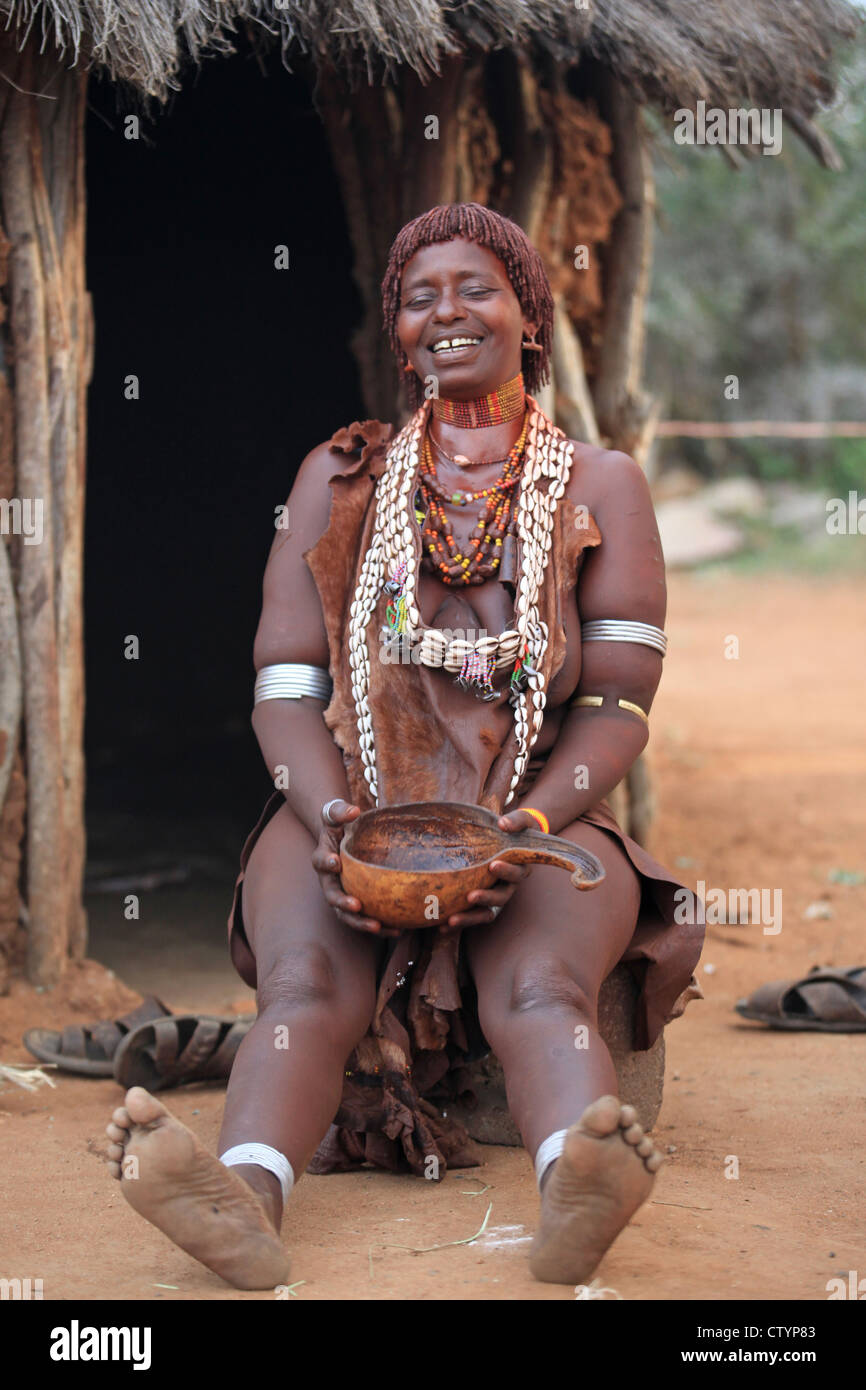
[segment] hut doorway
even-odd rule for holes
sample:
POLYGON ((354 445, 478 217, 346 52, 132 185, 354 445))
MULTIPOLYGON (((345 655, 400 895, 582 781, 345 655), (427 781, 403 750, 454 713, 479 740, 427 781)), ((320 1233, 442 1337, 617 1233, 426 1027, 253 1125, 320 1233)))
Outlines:
POLYGON ((361 313, 344 213, 323 129, 305 79, 287 73, 276 55, 266 60, 242 53, 204 66, 134 140, 117 88, 94 79, 89 93, 87 274, 95 320, 95 359, 89 395, 85 587, 88 876, 92 954, 114 965, 111 940, 130 934, 120 901, 155 884, 211 878, 222 894, 222 921, 241 842, 270 787, 248 720, 252 702, 252 645, 275 510, 287 497, 298 464, 308 449, 362 412, 358 373, 348 343, 361 313), (287 247, 288 269, 275 268, 276 247, 287 247))

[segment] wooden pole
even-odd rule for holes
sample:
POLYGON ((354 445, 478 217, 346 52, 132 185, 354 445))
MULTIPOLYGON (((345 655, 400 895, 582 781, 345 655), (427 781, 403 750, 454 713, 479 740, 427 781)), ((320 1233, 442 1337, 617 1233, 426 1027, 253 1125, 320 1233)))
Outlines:
POLYGON ((352 347, 357 361, 364 404, 370 415, 384 420, 393 419, 396 406, 397 376, 390 350, 381 330, 381 302, 378 286, 384 266, 383 240, 393 233, 398 193, 393 172, 392 115, 382 89, 375 88, 351 95, 333 70, 321 69, 315 90, 315 105, 325 127, 334 167, 341 190, 353 256, 353 273, 363 304, 363 319, 353 336, 352 347))
POLYGON ((36 119, 32 59, 28 44, 17 65, 16 88, 8 97, 0 141, 0 170, 5 228, 10 244, 9 267, 12 348, 15 374, 16 477, 19 496, 42 508, 43 530, 40 544, 21 544, 18 599, 24 683, 25 746, 28 796, 27 819, 28 973, 32 982, 50 988, 58 982, 65 967, 68 939, 67 904, 64 871, 66 866, 55 589, 54 525, 46 329, 46 293, 34 207, 35 199, 32 158, 36 119))
POLYGON ((52 384, 52 424, 51 469, 55 500, 56 601, 58 645, 58 666, 63 782, 67 932, 70 955, 81 957, 86 951, 87 927, 82 898, 86 848, 84 814, 85 779, 84 756, 83 555, 85 499, 86 392, 91 370, 90 302, 85 287, 84 247, 86 194, 84 171, 84 129, 87 77, 83 70, 57 72, 54 62, 41 83, 57 94, 57 101, 36 106, 39 128, 34 148, 35 209, 46 279, 54 308, 49 339, 49 371, 52 384))
POLYGON ((17 609, 8 544, 0 537, 0 652, 3 658, 0 662, 0 808, 4 803, 19 739, 22 704, 21 658, 17 609))
POLYGON ((540 105, 537 80, 529 61, 518 57, 514 97, 516 106, 513 187, 506 214, 521 225, 531 242, 537 243, 550 198, 553 169, 553 142, 540 105))
POLYGON ((651 266, 654 195, 651 161, 641 122, 640 108, 611 73, 605 73, 602 84, 601 114, 611 127, 613 142, 613 171, 624 202, 616 218, 604 262, 605 309, 602 338, 593 389, 596 416, 601 434, 609 446, 630 453, 644 466, 651 439, 645 427, 653 404, 639 388, 643 365, 645 310, 651 266))
POLYGON ((553 347, 553 369, 555 377, 555 405, 557 422, 570 437, 595 445, 601 444, 592 398, 585 374, 581 343, 561 296, 555 294, 554 342, 553 347))

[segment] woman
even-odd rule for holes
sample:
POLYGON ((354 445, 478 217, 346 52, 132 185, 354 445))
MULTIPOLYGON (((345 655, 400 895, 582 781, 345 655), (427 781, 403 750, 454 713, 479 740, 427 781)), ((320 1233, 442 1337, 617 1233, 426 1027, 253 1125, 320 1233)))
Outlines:
POLYGON ((437 207, 401 229, 383 281, 385 322, 417 411, 397 436, 376 420, 353 424, 310 453, 301 466, 269 559, 254 655, 258 674, 253 726, 277 790, 245 847, 229 927, 233 961, 258 995, 258 1017, 233 1066, 217 1160, 145 1090, 133 1088, 108 1128, 113 1166, 130 1203, 190 1253, 240 1288, 265 1288, 286 1280, 287 1260, 278 1238, 285 1200, 297 1176, 372 1163, 441 1178, 447 1165, 479 1161, 463 1129, 448 1118, 446 1098, 466 1089, 465 1060, 492 1048, 505 1069, 509 1107, 536 1166, 542 1208, 530 1264, 539 1280, 584 1281, 649 1191, 661 1157, 616 1094, 616 1072, 595 1024, 599 987, 618 961, 631 960, 639 983, 637 1045, 647 1047, 696 991, 690 976, 700 953, 700 930, 674 924, 676 880, 619 829, 604 800, 646 745, 648 712, 661 674, 665 604, 663 560, 647 483, 629 457, 565 439, 528 394, 547 378, 554 310, 543 264, 519 227, 477 204, 437 207), (342 890, 338 849, 343 827, 371 806, 437 798, 483 805, 500 813, 502 829, 548 829, 595 853, 606 871, 602 885, 579 898, 561 870, 494 863, 498 881, 455 918, 400 935, 389 934, 342 890))

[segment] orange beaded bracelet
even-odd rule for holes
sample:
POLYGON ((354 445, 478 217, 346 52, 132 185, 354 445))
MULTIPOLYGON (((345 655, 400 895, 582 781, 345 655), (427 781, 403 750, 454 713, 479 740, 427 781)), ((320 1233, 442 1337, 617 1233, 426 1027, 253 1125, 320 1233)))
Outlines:
POLYGON ((535 809, 527 807, 520 807, 521 810, 535 818, 538 822, 542 830, 546 834, 550 832, 550 828, 548 818, 541 812, 535 809))

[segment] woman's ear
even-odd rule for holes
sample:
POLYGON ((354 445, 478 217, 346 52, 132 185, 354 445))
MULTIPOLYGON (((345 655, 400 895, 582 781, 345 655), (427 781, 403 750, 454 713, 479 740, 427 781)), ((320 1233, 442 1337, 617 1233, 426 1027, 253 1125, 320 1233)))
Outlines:
POLYGON ((524 336, 521 346, 524 351, 528 349, 539 352, 543 352, 543 345, 536 342, 537 323, 524 320, 524 336))

